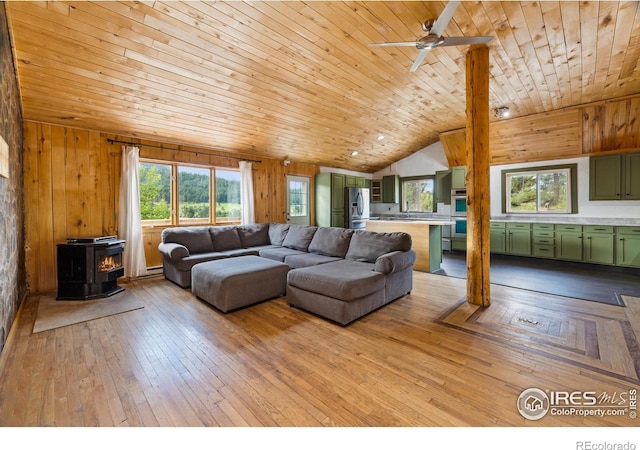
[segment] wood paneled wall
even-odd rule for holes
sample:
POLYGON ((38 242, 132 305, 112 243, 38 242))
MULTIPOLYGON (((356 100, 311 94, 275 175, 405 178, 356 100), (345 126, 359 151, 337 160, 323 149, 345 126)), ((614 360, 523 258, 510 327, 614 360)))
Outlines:
MULTIPOLYGON (((238 160, 228 157, 222 152, 134 139, 87 130, 83 130, 27 121, 24 126, 25 130, 24 170, 27 283, 31 292, 46 292, 55 290, 57 281, 56 244, 63 242, 69 237, 117 234, 117 211, 121 161, 121 144, 109 144, 108 139, 131 141, 140 144, 140 156, 144 158, 205 164, 223 167, 238 167, 238 160)), ((319 166, 293 162, 286 168, 281 161, 262 158, 250 158, 262 160, 253 164, 256 222, 285 222, 287 209, 286 190, 286 174, 311 177, 312 187, 315 174, 319 172, 319 166)), ((144 229, 144 242, 148 266, 154 266, 162 264, 157 250, 162 228, 144 229)), ((313 203, 314 191, 309 194, 313 203)), ((311 223, 316 221, 312 214, 311 223)))
MULTIPOLYGON (((638 151, 640 147, 640 95, 622 99, 618 99, 523 117, 494 122, 490 123, 490 141, 491 165, 544 161, 603 153, 638 151)), ((466 165, 465 146, 465 129, 460 129, 440 134, 440 138, 450 167, 466 165)))

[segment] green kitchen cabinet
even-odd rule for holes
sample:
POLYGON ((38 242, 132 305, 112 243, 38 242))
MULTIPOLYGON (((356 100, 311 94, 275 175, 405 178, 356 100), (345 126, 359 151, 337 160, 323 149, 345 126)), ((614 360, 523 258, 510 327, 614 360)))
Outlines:
POLYGON ((556 255, 558 259, 577 261, 583 261, 582 229, 582 225, 561 225, 557 224, 555 229, 556 255))
POLYGON ((640 200, 640 153, 630 153, 625 155, 625 159, 624 194, 624 198, 627 200, 640 200))
POLYGON ((452 168, 451 189, 466 189, 466 166, 458 166, 452 168))
POLYGON ((531 223, 522 223, 519 222, 515 223, 506 223, 506 254, 525 256, 531 256, 531 223))
POLYGON ((531 256, 531 224, 518 222, 490 222, 490 253, 497 253, 524 256, 531 256))
POLYGON ((611 265, 615 263, 614 253, 615 243, 614 227, 608 226, 585 225, 583 228, 583 262, 611 265))
POLYGON ((395 175, 390 175, 388 176, 383 176, 382 181, 382 195, 383 203, 400 203, 400 185, 399 176, 395 175))
POLYGON ((506 222, 490 222, 490 253, 498 253, 502 254, 506 253, 506 222))
POLYGON ((593 201, 600 200, 636 200, 640 199, 640 159, 640 153, 628 153, 624 154, 593 156, 589 159, 590 166, 589 189, 589 199, 593 201))
POLYGON ((435 183, 436 187, 435 191, 436 199, 436 203, 451 204, 452 174, 452 170, 447 170, 445 171, 437 171, 435 174, 435 183))
POLYGON ((330 226, 337 227, 344 227, 344 195, 346 183, 346 178, 344 174, 328 173, 316 174, 315 198, 316 218, 316 225, 328 227, 330 226))
POLYGON ((616 265, 626 267, 640 268, 640 227, 623 226, 616 228, 616 265))
POLYGON ((451 249, 455 251, 466 251, 467 247, 467 241, 466 237, 452 237, 451 240, 451 249))
MULTIPOLYGON (((352 175, 344 175, 345 181, 345 187, 355 187, 362 188, 366 187, 366 179, 363 177, 356 176, 352 175)), ((337 175, 339 174, 334 174, 337 175)))
POLYGON ((548 223, 532 223, 532 256, 540 258, 548 258, 552 259, 556 257, 555 248, 555 225, 548 223))

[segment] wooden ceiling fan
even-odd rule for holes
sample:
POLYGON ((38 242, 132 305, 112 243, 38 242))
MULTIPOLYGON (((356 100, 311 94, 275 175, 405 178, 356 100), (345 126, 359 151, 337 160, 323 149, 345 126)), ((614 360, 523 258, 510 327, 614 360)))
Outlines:
POLYGON ((371 43, 369 46, 377 46, 381 47, 388 46, 415 46, 419 52, 411 68, 411 72, 414 72, 420 65, 431 49, 442 46, 451 46, 477 44, 489 42, 494 37, 488 36, 464 37, 442 37, 442 34, 452 17, 460 1, 450 1, 446 6, 442 13, 436 20, 432 19, 426 21, 421 24, 423 30, 429 34, 414 42, 371 43))

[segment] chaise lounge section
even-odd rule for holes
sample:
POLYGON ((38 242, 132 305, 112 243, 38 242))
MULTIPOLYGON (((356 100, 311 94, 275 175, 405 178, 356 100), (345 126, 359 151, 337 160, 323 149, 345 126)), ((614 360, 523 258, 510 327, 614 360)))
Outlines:
POLYGON ((410 292, 412 288, 412 275, 416 254, 411 248, 411 236, 405 233, 380 233, 340 228, 291 225, 268 223, 241 226, 172 228, 163 231, 159 249, 163 256, 164 277, 185 288, 192 286, 193 293, 225 312, 266 299, 262 294, 245 299, 232 297, 246 297, 246 289, 261 290, 258 270, 254 276, 249 268, 239 268, 241 264, 205 263, 250 255, 286 265, 287 270, 274 272, 273 276, 283 278, 274 282, 286 287, 287 302, 291 305, 344 325, 410 292), (238 279, 242 280, 243 289, 235 289, 238 279), (230 272, 226 266, 239 266, 230 272), (196 280, 196 287, 192 285, 192 279, 196 280), (222 289, 223 293, 211 292, 222 289), (233 276, 235 281, 226 280, 233 276), (223 303, 217 301, 224 297, 223 303))

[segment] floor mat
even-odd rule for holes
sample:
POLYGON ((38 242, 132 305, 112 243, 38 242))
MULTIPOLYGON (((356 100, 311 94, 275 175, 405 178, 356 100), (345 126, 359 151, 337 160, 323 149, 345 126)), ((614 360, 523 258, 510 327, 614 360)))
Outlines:
POLYGON ((36 333, 105 317, 143 308, 144 306, 140 299, 128 291, 125 291, 110 297, 93 300, 56 300, 54 295, 42 295, 39 300, 38 308, 32 333, 36 333))

